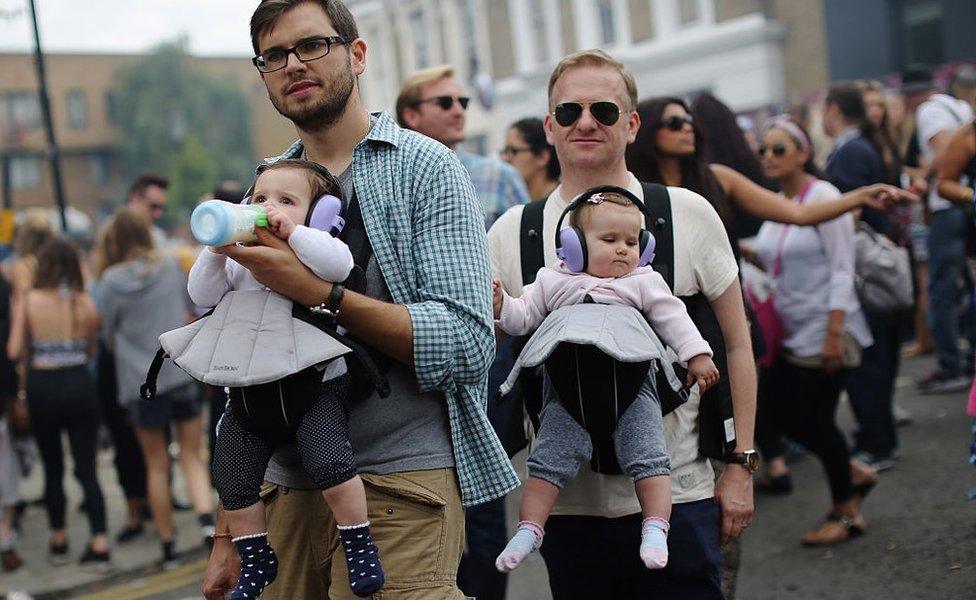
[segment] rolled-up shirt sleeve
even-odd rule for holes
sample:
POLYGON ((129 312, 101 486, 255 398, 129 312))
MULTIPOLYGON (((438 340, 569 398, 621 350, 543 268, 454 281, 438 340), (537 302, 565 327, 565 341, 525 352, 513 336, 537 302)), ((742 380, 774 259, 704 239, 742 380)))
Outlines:
POLYGON ((484 383, 494 352, 491 279, 482 208, 469 177, 452 153, 434 165, 413 191, 416 195, 413 222, 412 250, 417 267, 416 284, 420 301, 406 305, 413 327, 414 366, 419 387, 424 392, 456 386, 484 383))
POLYGON ((848 213, 838 218, 819 225, 818 229, 822 239, 826 253, 830 270, 828 310, 841 310, 847 312, 858 305, 854 282, 855 270, 855 234, 853 217, 848 213))

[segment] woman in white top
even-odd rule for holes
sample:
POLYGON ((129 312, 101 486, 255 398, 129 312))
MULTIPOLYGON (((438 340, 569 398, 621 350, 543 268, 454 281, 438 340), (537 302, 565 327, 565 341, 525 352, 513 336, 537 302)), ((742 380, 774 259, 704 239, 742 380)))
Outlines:
MULTIPOLYGON (((854 219, 849 213, 816 226, 800 227, 767 222, 760 230, 755 243, 756 256, 775 281, 775 307, 785 332, 781 354, 771 369, 760 402, 762 406, 759 427, 783 432, 819 457, 827 473, 833 504, 826 523, 803 536, 804 544, 819 545, 841 542, 864 532, 866 524, 860 512, 861 499, 877 479, 869 467, 850 463, 848 446, 834 419, 846 369, 857 362, 858 350, 873 343, 854 288, 854 219)), ((805 131, 790 120, 776 119, 766 128, 761 149, 765 174, 779 184, 785 196, 800 204, 833 200, 841 195, 833 185, 816 177, 811 145, 805 131)))

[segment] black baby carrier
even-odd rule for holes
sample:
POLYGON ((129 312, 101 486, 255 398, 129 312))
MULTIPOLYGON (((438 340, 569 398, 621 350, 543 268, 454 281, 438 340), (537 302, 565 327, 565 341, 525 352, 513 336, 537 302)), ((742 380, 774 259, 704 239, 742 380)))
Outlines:
MULTIPOLYGON (((663 415, 670 413, 688 400, 690 391, 682 385, 687 372, 678 363, 672 362, 660 341, 637 310, 624 307, 587 308, 586 304, 555 310, 533 336, 521 338, 516 342, 519 357, 512 374, 502 387, 497 401, 509 404, 508 419, 503 440, 510 457, 527 446, 529 426, 537 430, 542 402, 542 385, 539 369, 527 368, 541 365, 565 408, 590 435, 593 446, 591 468, 600 473, 621 474, 612 439, 617 421, 634 400, 648 373, 652 372, 663 415), (619 339, 638 339, 636 347, 615 346, 606 342, 620 326, 631 329, 619 339), (556 339, 596 319, 606 325, 598 332, 573 331, 560 342, 556 339), (539 345, 535 340, 540 331, 551 329, 563 320, 562 330, 554 336, 549 330, 545 343, 539 345), (600 341, 583 337, 595 334, 600 341), (558 323, 548 323, 555 316, 558 323), (528 347, 532 356, 524 355, 528 347)), ((705 457, 720 459, 735 449, 735 432, 724 340, 716 317, 703 294, 679 298, 685 303, 691 318, 713 350, 713 359, 722 376, 717 384, 702 395, 698 411, 699 451, 705 457)), ((651 265, 674 290, 674 241, 670 200, 666 186, 643 183, 646 228, 656 239, 655 256, 651 265)), ((544 266, 543 213, 546 199, 527 204, 523 210, 520 235, 520 256, 523 284, 532 283, 539 269, 544 266)))

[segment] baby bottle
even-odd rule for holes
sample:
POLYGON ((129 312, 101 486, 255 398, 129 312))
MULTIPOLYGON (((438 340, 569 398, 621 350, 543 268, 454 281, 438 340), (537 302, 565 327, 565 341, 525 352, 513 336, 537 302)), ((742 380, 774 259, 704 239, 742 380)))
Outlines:
POLYGON ((191 214, 190 224, 192 234, 197 241, 208 246, 221 246, 239 242, 251 242, 256 241, 255 227, 267 227, 268 223, 266 211, 263 206, 250 204, 234 204, 218 200, 208 200, 197 206, 191 214))

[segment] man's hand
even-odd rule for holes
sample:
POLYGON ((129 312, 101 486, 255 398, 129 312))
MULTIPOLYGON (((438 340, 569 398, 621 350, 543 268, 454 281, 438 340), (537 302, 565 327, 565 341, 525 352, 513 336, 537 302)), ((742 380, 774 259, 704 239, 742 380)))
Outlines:
POLYGON ((306 266, 297 257, 287 242, 277 237, 265 228, 258 227, 254 229, 258 239, 254 245, 248 246, 231 245, 214 248, 215 252, 226 255, 246 268, 259 282, 277 292, 301 304, 308 306, 316 304, 327 298, 332 285, 320 279, 306 266))
POLYGON ((716 482, 715 491, 715 501, 719 504, 720 520, 721 545, 725 545, 730 541, 739 537, 745 528, 751 524, 754 513, 753 488, 752 476, 744 466, 735 464, 727 464, 716 482))
POLYGON ((231 590, 235 587, 240 576, 240 559, 235 548, 228 538, 216 538, 204 575, 203 582, 201 590, 206 600, 224 600, 231 590))
POLYGON ((822 350, 821 355, 823 368, 827 373, 832 375, 838 372, 843 368, 844 364, 843 340, 841 334, 828 332, 822 350))

